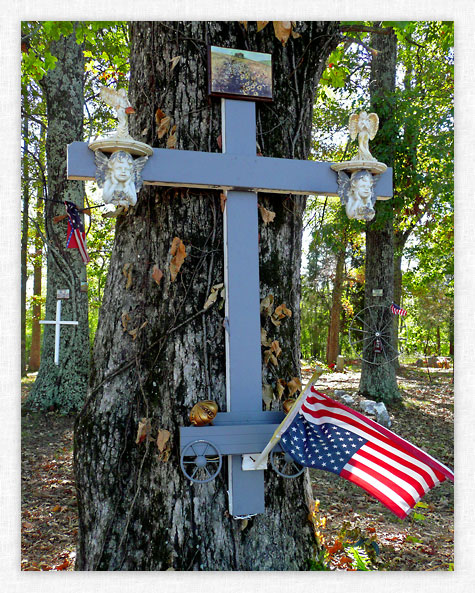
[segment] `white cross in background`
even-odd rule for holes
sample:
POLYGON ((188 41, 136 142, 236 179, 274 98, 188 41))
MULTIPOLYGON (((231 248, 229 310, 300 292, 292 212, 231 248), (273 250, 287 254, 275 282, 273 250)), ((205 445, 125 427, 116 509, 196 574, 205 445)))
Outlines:
POLYGON ((56 313, 56 320, 43 320, 38 323, 43 324, 50 324, 55 325, 55 350, 54 361, 56 365, 59 365, 59 356, 60 334, 60 325, 78 325, 78 321, 62 321, 61 316, 62 300, 58 298, 57 302, 56 313))

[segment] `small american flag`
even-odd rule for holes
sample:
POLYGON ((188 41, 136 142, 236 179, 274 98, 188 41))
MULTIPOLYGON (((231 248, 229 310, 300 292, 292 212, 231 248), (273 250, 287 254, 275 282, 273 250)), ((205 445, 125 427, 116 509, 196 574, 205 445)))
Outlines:
POLYGON ((68 224, 66 248, 78 248, 81 256, 85 264, 89 263, 90 259, 87 250, 84 225, 81 220, 77 206, 73 203, 69 201, 64 201, 68 217, 68 224))
POLYGON ((393 314, 398 315, 402 317, 407 315, 407 310, 399 306, 393 302, 390 307, 390 309, 393 314))
POLYGON ((293 421, 281 436, 281 446, 291 457, 304 466, 332 472, 352 482, 366 491, 377 499, 402 520, 409 512, 425 493, 447 478, 453 482, 454 475, 451 470, 423 451, 376 422, 319 392, 312 385, 293 421))

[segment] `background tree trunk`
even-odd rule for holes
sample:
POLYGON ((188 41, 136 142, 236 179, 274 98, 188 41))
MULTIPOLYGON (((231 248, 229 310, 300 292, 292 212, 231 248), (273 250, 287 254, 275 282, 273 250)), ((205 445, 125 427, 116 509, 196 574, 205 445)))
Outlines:
POLYGON ((40 237, 36 233, 35 240, 35 246, 36 250, 35 255, 33 279, 33 294, 32 317, 32 322, 31 343, 29 355, 28 370, 35 373, 39 369, 41 360, 41 327, 39 323, 41 316, 42 265, 42 242, 40 237))
POLYGON ((328 331, 326 361, 328 365, 336 362, 339 351, 340 317, 341 317, 341 299, 343 291, 343 278, 346 250, 342 250, 338 252, 335 273, 332 295, 332 303, 330 315, 330 322, 328 331))
MULTIPOLYGON (((62 315, 63 320, 78 320, 78 327, 63 327, 61 331, 59 367, 54 364, 54 327, 47 324, 44 328, 40 370, 31 393, 26 403, 27 407, 43 409, 53 407, 65 412, 77 410, 82 406, 86 395, 90 356, 87 295, 80 292, 81 281, 86 279, 85 267, 77 249, 65 249, 67 220, 54 225, 53 216, 65 213, 64 204, 46 200, 45 205, 45 227, 48 251, 47 258, 47 292, 45 318, 50 320, 55 318, 57 289, 70 289, 70 299, 63 302, 62 315)), ((71 200, 81 209, 83 205, 84 187, 82 182, 66 180, 66 157, 67 145, 73 140, 82 140, 84 68, 83 46, 78 44, 74 33, 68 37, 63 37, 51 43, 51 53, 58 58, 56 68, 49 71, 42 81, 47 106, 48 122, 46 149, 48 180, 48 200, 71 200)))
POLYGON ((27 268, 28 242, 29 218, 28 220, 29 211, 30 189, 29 172, 27 152, 28 150, 28 118, 24 117, 22 133, 24 146, 23 175, 23 186, 22 191, 23 195, 22 212, 21 249, 21 376, 26 375, 26 286, 28 277, 27 268))
MULTIPOLYGON (((394 256, 393 213, 391 200, 378 202, 376 209, 376 217, 366 224, 365 296, 365 307, 373 305, 387 305, 387 322, 390 322, 392 315, 389 308, 394 296, 394 256), (373 288, 383 289, 383 297, 373 296, 373 288)), ((394 165, 393 142, 397 132, 395 120, 393 116, 393 105, 395 85, 397 46, 397 36, 393 33, 389 35, 372 35, 372 47, 379 52, 372 58, 370 83, 371 101, 371 110, 378 114, 381 128, 371 146, 372 155, 389 166, 394 165)), ((394 363, 376 365, 363 361, 359 390, 368 397, 388 403, 400 399, 394 363)), ((365 321, 371 324, 369 317, 365 321)))
MULTIPOLYGON (((80 521, 77 570, 260 570, 302 570, 311 554, 311 532, 302 479, 286 480, 266 471, 266 512, 243 522, 228 516, 227 472, 225 467, 213 483, 200 485, 188 483, 179 469, 179 427, 188 424, 188 412, 197 401, 212 397, 225 412, 225 357, 223 319, 224 310, 215 305, 204 314, 200 313, 213 285, 223 281, 222 226, 219 192, 152 187, 143 189, 136 207, 117 221, 115 242, 96 336, 90 395, 76 423, 75 463, 80 521), (153 437, 162 428, 170 431, 169 449, 160 455, 154 442, 135 444, 138 422, 142 417, 150 418, 153 437), (187 257, 175 282, 170 282, 170 246, 175 235, 185 242, 187 257), (165 273, 159 285, 151 275, 155 264, 165 273), (123 273, 125 264, 132 273, 129 289, 123 273), (127 332, 140 327, 136 340, 127 332)), ((155 113, 158 107, 177 124, 177 148, 217 152, 221 133, 220 102, 207 97, 207 44, 273 53, 274 73, 274 102, 257 106, 257 139, 264 156, 306 158, 309 152, 312 109, 315 89, 327 58, 336 43, 336 24, 325 22, 296 23, 300 36, 283 46, 275 39, 271 24, 258 34, 254 22, 246 29, 236 22, 143 22, 131 24, 131 77, 129 97, 137 113, 131 126, 133 135, 155 146, 165 147, 166 137, 158 140, 155 113), (178 55, 182 58, 172 71, 170 60, 178 55)), ((265 368, 263 381, 275 386, 276 378, 288 379, 299 374, 299 281, 303 198, 259 196, 259 203, 276 212, 275 223, 260 226, 260 263, 261 297, 273 294, 275 305, 285 302, 294 315, 272 331, 272 339, 278 339, 283 350, 277 372, 265 368)))

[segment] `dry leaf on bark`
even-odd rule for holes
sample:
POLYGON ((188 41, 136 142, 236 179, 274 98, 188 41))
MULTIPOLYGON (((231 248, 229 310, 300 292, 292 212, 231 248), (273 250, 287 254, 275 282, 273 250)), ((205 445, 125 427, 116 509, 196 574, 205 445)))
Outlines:
POLYGON ((269 222, 273 222, 276 215, 276 213, 269 210, 260 205, 259 206, 259 210, 263 221, 266 227, 269 222))
POLYGON ((289 395, 291 396, 297 391, 302 391, 302 385, 300 380, 297 376, 288 381, 287 384, 289 391, 289 395))
POLYGON ((257 32, 260 32, 269 22, 270 21, 257 21, 257 32))
POLYGON ((179 237, 174 237, 170 251, 172 257, 170 265, 171 281, 174 282, 181 267, 184 261, 187 256, 185 246, 179 237))
POLYGON ((168 137, 167 142, 167 148, 170 149, 175 149, 177 141, 177 138, 175 133, 173 133, 168 137))
POLYGON ((207 299, 203 307, 205 310, 211 306, 212 304, 216 302, 220 289, 221 291, 221 297, 223 297, 224 299, 223 292, 224 283, 220 283, 213 286, 212 286, 210 294, 207 299))
POLYGON ((270 347, 271 346, 271 342, 268 339, 266 330, 263 328, 261 328, 261 345, 266 347, 270 347))
POLYGON ((137 433, 137 435, 135 443, 138 444, 142 442, 147 438, 150 433, 151 429, 151 424, 150 419, 146 418, 142 418, 139 422, 137 433))
POLYGON ((292 29, 292 21, 273 21, 275 36, 281 41, 282 45, 285 45, 291 33, 292 29))
POLYGON ((282 397, 283 393, 285 389, 286 384, 285 380, 281 379, 278 379, 276 385, 277 394, 279 401, 282 397))
POLYGON ((121 316, 121 321, 124 333, 126 330, 127 332, 127 327, 128 323, 130 320, 130 318, 127 312, 123 312, 121 316))
POLYGON ((156 442, 158 448, 161 453, 163 452, 168 441, 171 435, 171 434, 168 430, 164 429, 160 429, 159 428, 157 437, 156 442))
POLYGON ((273 353, 271 349, 269 349, 264 351, 264 363, 267 365, 270 360, 274 366, 278 366, 278 362, 277 358, 273 353))
POLYGON ((160 125, 161 120, 166 117, 164 112, 159 108, 156 111, 155 116, 155 120, 158 126, 159 125, 160 125))
POLYGON ((286 316, 291 318, 292 314, 291 310, 287 308, 285 304, 284 303, 280 305, 275 309, 273 316, 279 319, 281 319, 285 317, 286 316))
POLYGON ((173 70, 179 62, 180 61, 182 56, 175 56, 170 60, 171 64, 171 66, 170 70, 173 71, 173 70))
POLYGON ((163 273, 156 263, 153 267, 152 272, 152 277, 154 281, 158 284, 159 284, 163 276, 163 273))
POLYGON ((282 350, 277 340, 275 340, 271 343, 270 348, 271 350, 275 355, 277 358, 281 354, 282 350))
POLYGON ((265 404, 267 410, 268 408, 269 410, 270 405, 274 398, 273 397, 273 391, 271 385, 267 384, 263 384, 262 393, 262 398, 265 404))
POLYGON ((148 321, 145 321, 141 326, 133 330, 131 330, 127 333, 132 336, 134 342, 137 337, 139 331, 140 331, 147 325, 148 321))
POLYGON ((127 290, 131 287, 132 283, 132 274, 133 264, 129 263, 125 263, 123 267, 123 275, 127 278, 126 287, 127 290))
POLYGON ((261 300, 260 307, 260 312, 266 314, 264 315, 270 316, 272 313, 273 304, 274 298, 272 294, 269 294, 268 296, 261 300))
POLYGON ((239 21, 239 23, 243 25, 246 31, 247 31, 247 21, 239 21))
POLYGON ((170 129, 171 119, 169 116, 164 116, 160 121, 160 122, 159 126, 157 130, 157 134, 158 138, 162 138, 168 131, 170 129))

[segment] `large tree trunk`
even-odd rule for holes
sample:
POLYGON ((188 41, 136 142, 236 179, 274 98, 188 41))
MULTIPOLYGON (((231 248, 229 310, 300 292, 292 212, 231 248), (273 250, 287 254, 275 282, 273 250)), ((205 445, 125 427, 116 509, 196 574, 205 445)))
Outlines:
POLYGON ((343 277, 346 251, 342 250, 337 253, 337 258, 332 296, 332 302, 330 314, 330 322, 328 332, 327 342, 326 361, 328 365, 336 362, 339 351, 340 319, 341 315, 341 299, 343 291, 343 277))
POLYGON ((54 225, 53 216, 66 213, 62 200, 73 201, 79 208, 83 207, 84 187, 82 182, 66 180, 66 164, 67 144, 82 139, 84 68, 83 46, 77 44, 74 33, 67 38, 63 37, 51 43, 51 51, 58 59, 55 69, 49 70, 42 83, 47 105, 48 123, 46 150, 48 178, 48 199, 45 203, 45 226, 48 250, 47 259, 47 290, 45 318, 50 321, 56 317, 56 298, 58 289, 70 289, 70 299, 63 302, 62 320, 78 320, 79 326, 64 326, 61 330, 59 366, 54 363, 55 326, 46 325, 44 330, 40 369, 32 391, 26 403, 27 407, 43 409, 52 407, 68 413, 81 408, 86 395, 90 357, 87 294, 80 292, 81 282, 86 276, 85 267, 77 249, 65 249, 67 221, 54 225))
MULTIPOLYGON (((201 313, 212 286, 223 281, 223 231, 219 192, 150 187, 142 190, 136 207, 117 221, 115 242, 95 342, 91 392, 76 424, 75 464, 80 522, 77 568, 83 570, 301 570, 311 554, 311 532, 302 479, 286 480, 266 471, 266 512, 244 523, 229 516, 225 467, 213 483, 194 485, 185 479, 179 467, 179 427, 188 424, 188 412, 198 400, 213 398, 225 412, 225 380, 224 311, 216 305, 201 313), (134 444, 140 418, 150 418, 153 437, 160 428, 170 431, 169 451, 160 455, 155 443, 134 444), (185 242, 187 256, 175 282, 170 282, 170 246, 175 235, 185 242), (165 273, 159 285, 151 274, 155 264, 165 273), (122 270, 133 271, 128 287, 122 270), (136 340, 127 332, 140 327, 136 340)), ((298 23, 299 39, 290 39, 285 48, 274 38, 271 24, 258 34, 253 23, 246 29, 236 22, 143 22, 131 24, 131 80, 129 97, 137 113, 131 127, 134 136, 162 148, 167 139, 158 140, 155 113, 158 107, 177 124, 178 149, 217 151, 221 130, 219 101, 207 99, 207 43, 273 53, 275 101, 257 108, 258 143, 264 156, 306 158, 309 151, 312 108, 315 90, 326 59, 336 42, 334 23, 298 23), (170 59, 181 55, 181 59, 172 71, 170 59)), ((260 226, 260 263, 261 297, 273 294, 275 304, 286 303, 294 315, 272 330, 272 339, 278 339, 283 350, 277 373, 266 369, 262 381, 275 386, 277 377, 288 380, 299 373, 299 276, 303 198, 259 196, 259 202, 276 213, 275 222, 260 226)))
MULTIPOLYGON (((394 348, 394 324, 391 319, 390 305, 394 297, 394 256, 393 213, 391 200, 378 202, 376 209, 376 218, 366 224, 365 296, 365 307, 382 304, 385 308, 382 325, 388 324, 392 329, 392 343, 394 348), (383 297, 373 295, 374 288, 383 289, 383 297)), ((380 117, 380 131, 371 145, 372 154, 379 160, 390 166, 394 164, 393 141, 397 132, 396 124, 392 112, 392 102, 394 98, 397 49, 397 42, 395 33, 388 35, 373 35, 371 46, 379 52, 372 59, 370 84, 371 98, 371 107, 380 117)), ((395 365, 391 363, 381 364, 372 364, 363 360, 359 391, 371 398, 389 403, 400 398, 396 377, 395 365)), ((364 323, 371 325, 372 321, 368 315, 364 323)), ((367 349, 373 348, 373 344, 368 344, 367 349)))

